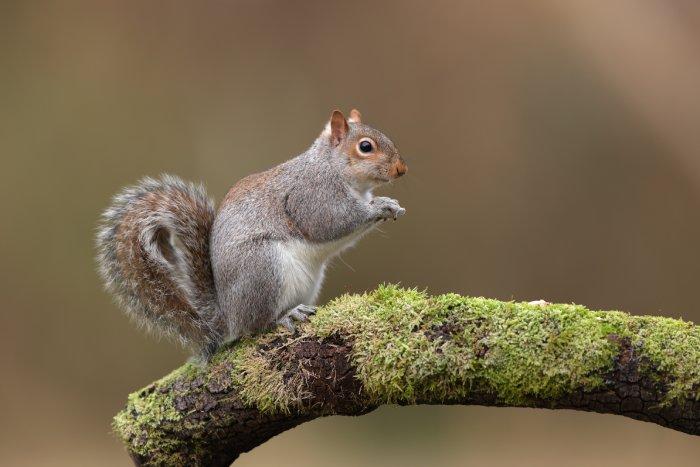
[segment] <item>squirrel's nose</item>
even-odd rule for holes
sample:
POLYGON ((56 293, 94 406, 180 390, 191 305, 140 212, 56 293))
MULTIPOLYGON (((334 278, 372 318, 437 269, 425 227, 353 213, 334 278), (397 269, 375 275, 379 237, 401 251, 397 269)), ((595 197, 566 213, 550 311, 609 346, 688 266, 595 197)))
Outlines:
POLYGON ((408 168, 404 160, 400 157, 399 158, 395 164, 394 170, 395 174, 395 178, 402 176, 407 172, 408 168))

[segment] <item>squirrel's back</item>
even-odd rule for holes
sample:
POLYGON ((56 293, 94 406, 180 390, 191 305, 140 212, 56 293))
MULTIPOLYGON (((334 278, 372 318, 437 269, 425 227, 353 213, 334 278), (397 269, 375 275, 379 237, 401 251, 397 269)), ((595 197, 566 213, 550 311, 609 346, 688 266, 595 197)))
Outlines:
POLYGON ((130 315, 147 327, 178 339, 185 345, 204 353, 219 342, 223 324, 218 316, 215 290, 210 258, 209 239, 215 215, 214 205, 201 186, 187 183, 176 177, 164 175, 159 179, 145 178, 137 185, 125 189, 113 199, 113 203, 103 214, 97 240, 99 268, 107 289, 111 291, 130 315))

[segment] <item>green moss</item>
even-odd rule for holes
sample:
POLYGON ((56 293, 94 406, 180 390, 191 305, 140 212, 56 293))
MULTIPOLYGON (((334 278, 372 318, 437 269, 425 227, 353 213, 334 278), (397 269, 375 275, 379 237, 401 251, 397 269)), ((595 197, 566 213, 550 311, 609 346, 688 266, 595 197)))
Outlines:
POLYGON ((554 304, 542 306, 449 294, 431 297, 414 289, 407 290, 385 284, 369 294, 342 296, 321 309, 312 324, 313 332, 324 337, 336 332, 349 337, 355 341, 353 359, 365 388, 376 403, 456 400, 476 390, 492 392, 504 403, 526 405, 535 398, 556 398, 578 389, 595 389, 603 383, 602 376, 613 368, 614 358, 619 352, 619 343, 611 335, 634 337, 634 343, 653 363, 649 366, 676 376, 668 395, 671 399, 696 394, 700 379, 698 331, 690 324, 665 318, 638 318, 625 313, 592 311, 582 306, 554 304))
POLYGON ((179 380, 186 382, 192 381, 199 376, 204 376, 203 367, 192 361, 191 361, 184 364, 159 380, 155 384, 160 387, 166 387, 179 380))
POLYGON ((155 389, 146 395, 143 390, 129 395, 127 407, 115 416, 113 423, 114 430, 120 438, 134 453, 144 455, 155 450, 177 452, 181 443, 177 440, 163 435, 162 426, 167 423, 178 423, 183 416, 175 409, 171 395, 167 393, 163 394, 155 389))
POLYGON ((166 435, 167 431, 162 429, 167 426, 183 423, 183 416, 176 408, 174 404, 175 392, 170 389, 175 382, 185 383, 192 381, 199 376, 203 376, 203 368, 191 362, 185 364, 147 387, 129 395, 126 407, 114 417, 113 426, 115 432, 131 451, 139 455, 144 455, 148 453, 159 452, 164 457, 155 464, 166 465, 176 465, 185 462, 181 457, 183 441, 166 435))
MULTIPOLYGON (((256 339, 247 339, 238 344, 233 350, 228 358, 232 365, 232 379, 237 387, 241 398, 248 405, 257 407, 263 413, 279 412, 286 413, 299 406, 304 396, 302 388, 302 376, 298 371, 290 372, 285 364, 285 359, 280 356, 281 348, 270 344, 276 340, 286 340, 291 337, 286 331, 279 329, 256 339)), ((284 343, 289 346, 293 341, 284 343)))
POLYGON ((668 390, 667 397, 664 403, 668 404, 676 399, 689 397, 696 400, 700 399, 700 330, 693 323, 672 319, 648 316, 634 318, 637 331, 633 340, 634 345, 641 349, 641 353, 650 360, 648 365, 671 376, 672 383, 668 390))

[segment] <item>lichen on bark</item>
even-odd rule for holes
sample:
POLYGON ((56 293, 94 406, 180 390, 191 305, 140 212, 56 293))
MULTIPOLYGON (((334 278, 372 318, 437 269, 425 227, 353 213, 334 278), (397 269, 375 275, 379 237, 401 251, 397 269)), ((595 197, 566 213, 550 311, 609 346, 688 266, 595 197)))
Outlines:
POLYGON ((137 463, 152 464, 224 465, 271 436, 314 417, 333 414, 362 414, 384 403, 452 403, 570 408, 620 414, 650 421, 691 433, 700 433, 700 330, 691 323, 667 318, 634 316, 618 311, 593 311, 579 305, 551 304, 542 306, 449 294, 434 296, 415 290, 386 284, 369 293, 339 297, 318 310, 317 315, 293 335, 281 328, 237 343, 217 354, 206 367, 190 363, 130 396, 126 407, 115 419, 114 427, 137 463))

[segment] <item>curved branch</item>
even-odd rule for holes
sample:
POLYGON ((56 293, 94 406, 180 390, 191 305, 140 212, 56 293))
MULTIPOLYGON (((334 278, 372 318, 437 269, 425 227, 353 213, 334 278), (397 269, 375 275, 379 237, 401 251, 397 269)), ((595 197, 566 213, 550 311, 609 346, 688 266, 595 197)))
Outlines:
POLYGON ((666 318, 633 316, 620 312, 592 311, 580 306, 549 304, 542 306, 452 295, 429 296, 418 291, 383 285, 370 294, 342 296, 321 309, 316 317, 293 335, 281 329, 240 342, 216 355, 206 367, 188 363, 164 378, 131 395, 126 408, 115 417, 114 427, 137 465, 193 465, 224 466, 275 435, 317 417, 336 414, 351 415, 365 414, 382 404, 468 404, 573 409, 621 415, 696 435, 700 434, 700 330, 692 323, 666 318))

